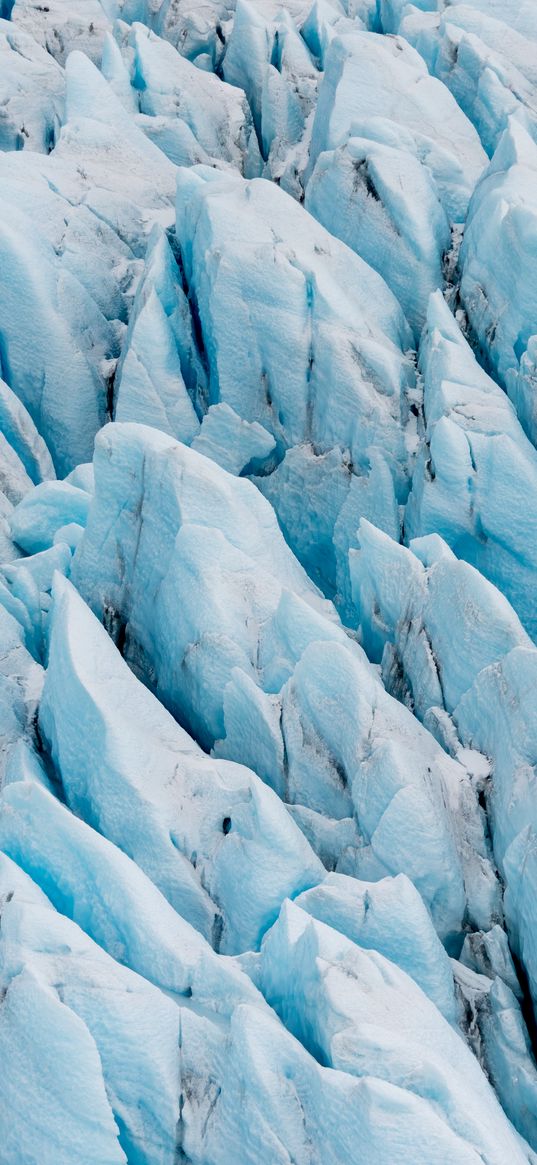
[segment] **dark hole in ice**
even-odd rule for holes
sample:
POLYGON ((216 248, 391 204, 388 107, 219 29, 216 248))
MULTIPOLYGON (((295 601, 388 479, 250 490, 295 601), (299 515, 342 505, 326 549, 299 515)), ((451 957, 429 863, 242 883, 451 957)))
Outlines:
POLYGON ((231 819, 228 815, 223 819, 222 826, 222 832, 226 835, 230 832, 231 828, 231 819))
POLYGON ((371 175, 369 171, 366 159, 362 159, 353 163, 354 170, 357 176, 357 180, 361 181, 365 187, 367 192, 375 201, 380 202, 381 200, 371 175))

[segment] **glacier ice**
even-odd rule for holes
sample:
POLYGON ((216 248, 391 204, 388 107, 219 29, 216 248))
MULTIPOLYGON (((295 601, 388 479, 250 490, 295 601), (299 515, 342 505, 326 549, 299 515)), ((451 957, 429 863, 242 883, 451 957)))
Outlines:
POLYGON ((0 238, 2 266, 0 325, 2 332, 2 376, 23 402, 48 445, 57 470, 64 474, 79 462, 91 460, 94 434, 105 418, 111 378, 117 361, 137 260, 142 259, 153 222, 165 225, 172 219, 175 168, 130 120, 97 69, 82 54, 72 53, 66 68, 66 120, 55 149, 48 157, 26 151, 0 154, 3 211, 0 238), (30 366, 26 358, 26 335, 33 336, 33 358, 30 366), (71 371, 68 397, 63 392, 65 367, 71 371))
MULTIPOLYGON (((435 1004, 440 1012, 452 1023, 456 1020, 453 978, 449 960, 431 924, 431 919, 422 899, 411 882, 402 874, 372 883, 365 883, 346 876, 332 873, 327 875, 322 883, 298 895, 294 901, 303 911, 340 932, 359 946, 375 950, 400 967, 416 982, 435 1004)), ((497 927, 502 936, 506 932, 497 927)))
MULTIPOLYGON (((74 1047, 82 1043, 81 1054, 88 1056, 93 1049, 93 1088, 108 1097, 108 1131, 115 1117, 128 1158, 137 1162, 172 1162, 175 1151, 175 1131, 179 1113, 178 1085, 180 1012, 174 1003, 155 987, 111 958, 69 919, 40 902, 26 901, 22 895, 10 889, 3 904, 1 941, 2 955, 1 983, 7 997, 15 986, 15 1017, 24 1003, 24 980, 27 975, 35 977, 52 1000, 63 1004, 67 1015, 77 1019, 74 1047), (103 1085, 103 1072, 106 1079, 106 1094, 103 1085)), ((67 1072, 66 1056, 70 1048, 69 1026, 63 1033, 64 1051, 58 1064, 67 1072)), ((78 1110, 75 1090, 71 1105, 78 1110)), ((117 1148, 112 1160, 122 1160, 117 1148)), ((11 1039, 10 1044, 16 1054, 16 1043, 11 1039)), ((32 1098, 22 1096, 23 1105, 32 1098)))
POLYGON ((80 50, 91 60, 99 61, 102 48, 102 41, 109 24, 108 7, 108 0, 103 4, 98 0, 85 0, 83 7, 78 9, 70 0, 47 0, 47 4, 42 4, 35 0, 9 0, 3 0, 13 25, 27 33, 63 66, 71 50, 80 50))
MULTIPOLYGON (((244 420, 260 422, 275 438, 283 476, 272 482, 270 475, 258 482, 263 490, 265 481, 277 513, 280 492, 285 499, 294 488, 298 505, 295 514, 285 514, 286 533, 293 549, 299 543, 318 482, 333 471, 332 458, 339 456, 341 481, 335 521, 357 476, 365 486, 373 460, 383 457, 394 481, 385 519, 390 530, 394 494, 403 501, 408 478, 408 452, 402 430, 411 408, 406 394, 413 382, 413 369, 404 352, 412 345, 411 332, 395 299, 380 277, 319 225, 287 195, 265 180, 245 181, 204 167, 179 171, 177 201, 177 228, 189 297, 201 322, 202 342, 209 373, 208 403, 228 403, 244 420), (244 368, 240 379, 235 375, 238 362, 244 368)), ((309 520, 306 566, 329 594, 338 588, 344 603, 347 580, 345 536, 339 558, 339 581, 334 555, 325 551, 324 538, 315 538, 315 524, 309 520)), ((355 526, 359 517, 362 491, 358 487, 352 500, 355 526)))
POLYGON ((410 152, 364 137, 352 136, 334 151, 323 151, 319 156, 306 188, 305 206, 327 228, 346 243, 381 274, 396 295, 418 339, 422 331, 429 295, 443 282, 443 260, 451 245, 450 225, 429 169, 410 152))
POLYGON ((48 153, 53 148, 63 115, 65 86, 62 70, 52 56, 29 34, 11 22, 0 20, 0 53, 1 67, 0 100, 2 115, 0 126, 0 150, 28 149, 48 153))
POLYGON ((0 1158, 13 1165, 449 1165, 537 1163, 536 659, 534 179, 537 136, 537 18, 529 0, 0 0, 0 1058, 0 1158))
POLYGON ((408 976, 388 962, 382 955, 360 949, 317 920, 312 920, 293 903, 286 903, 277 922, 263 942, 261 980, 264 992, 291 1031, 327 1065, 360 1076, 369 1074, 371 1061, 379 1078, 423 1097, 456 1134, 492 1162, 524 1160, 524 1153, 470 1051, 408 976))
POLYGON ((331 0, 314 0, 304 21, 301 26, 300 32, 314 58, 323 70, 327 50, 334 36, 364 28, 374 19, 376 13, 365 8, 361 14, 358 6, 354 4, 345 6, 337 0, 334 4, 331 0))
POLYGON ((4 381, 0 381, 0 422, 2 436, 17 455, 31 481, 35 484, 55 478, 55 473, 49 451, 22 402, 4 381))
POLYGON ((51 592, 54 573, 58 571, 67 576, 70 570, 72 554, 70 544, 55 537, 55 544, 48 549, 4 564, 0 573, 0 579, 6 585, 1 594, 4 603, 18 618, 24 630, 26 645, 37 660, 44 660, 46 653, 47 624, 51 601, 51 592))
POLYGON ((535 67, 531 44, 502 21, 467 5, 453 5, 441 14, 422 14, 409 4, 399 25, 399 32, 420 52, 432 73, 447 86, 478 131, 483 146, 489 156, 493 154, 511 115, 527 112, 533 120, 537 112, 534 93, 535 67))
POLYGON ((447 6, 443 0, 418 0, 410 5, 408 0, 380 0, 380 12, 383 30, 387 33, 396 32, 406 8, 412 7, 422 12, 434 12, 438 9, 442 11, 449 6, 456 21, 459 7, 463 7, 466 12, 470 11, 474 21, 481 15, 507 24, 506 34, 511 29, 522 34, 531 41, 537 39, 537 18, 532 0, 451 0, 447 6))
POLYGON ((328 52, 313 125, 309 173, 323 151, 335 149, 343 144, 349 136, 365 135, 371 123, 374 138, 377 121, 388 122, 392 131, 401 129, 402 142, 413 137, 447 203, 449 217, 455 222, 464 218, 470 196, 487 160, 475 129, 464 115, 447 88, 430 76, 420 55, 402 38, 382 36, 376 33, 358 32, 334 38, 328 52))
POLYGON ((117 1128, 106 1092, 95 1042, 81 1019, 63 1003, 56 992, 26 967, 10 983, 4 997, 0 1022, 0 1051, 6 1076, 0 1125, 3 1158, 7 1165, 18 1165, 23 1160, 36 1160, 36 1151, 43 1165, 69 1165, 74 1159, 82 1165, 125 1165, 127 1159, 117 1139, 117 1128), (20 1080, 24 1079, 24 1096, 20 1092, 20 1080))
POLYGON ((499 978, 507 985, 517 998, 521 999, 522 993, 509 947, 506 932, 500 926, 496 925, 487 932, 472 932, 466 936, 460 956, 460 962, 474 971, 492 979, 499 978))
POLYGON ((226 402, 210 406, 204 417, 199 431, 192 441, 192 447, 230 472, 239 476, 259 472, 265 468, 276 448, 276 440, 260 423, 244 421, 226 402))
POLYGON ((143 418, 159 420, 161 429, 183 440, 192 439, 197 432, 196 417, 207 408, 207 378, 205 366, 196 342, 194 320, 167 235, 160 225, 155 224, 150 234, 121 355, 114 371, 113 396, 114 418, 143 422, 143 418), (144 315, 151 312, 159 330, 160 346, 153 345, 149 352, 144 344, 144 315), (183 390, 183 384, 188 394, 188 399, 183 390), (122 377, 125 369, 125 385, 122 377))
POLYGON ((137 972, 167 993, 180 998, 191 998, 197 1007, 228 1015, 237 1003, 257 1003, 257 996, 249 980, 232 959, 216 955, 201 934, 176 913, 154 884, 128 856, 74 815, 38 781, 18 779, 5 788, 0 807, 0 834, 2 851, 33 879, 59 911, 70 918, 117 961, 137 972))
POLYGON ((299 194, 301 187, 300 167, 293 166, 293 148, 300 143, 313 112, 317 95, 318 71, 305 40, 300 36, 290 13, 283 8, 272 13, 262 4, 254 4, 249 0, 236 0, 234 20, 226 48, 222 69, 225 80, 244 89, 250 105, 263 159, 267 162, 263 172, 299 194))
MULTIPOLYGON (((181 357, 183 352, 183 366, 191 348, 188 342, 188 307, 177 277, 173 257, 165 235, 156 225, 149 240, 142 276, 137 289, 122 353, 114 374, 114 418, 119 421, 135 421, 151 425, 189 444, 197 434, 200 424, 183 376, 181 357)), ((188 384, 195 398, 193 379, 185 369, 188 384)))
POLYGON ((16 543, 30 555, 49 549, 53 545, 55 533, 63 526, 73 522, 83 527, 86 523, 90 499, 87 492, 67 482, 56 480, 42 483, 26 497, 25 503, 17 506, 12 515, 10 524, 12 537, 16 543))
MULTIPOLYGON (((427 1157, 419 1151, 414 1159, 425 1165, 433 1145, 434 1159, 447 1164, 455 1146, 469 1164, 478 1159, 437 1115, 426 1101, 373 1075, 358 1081, 345 1072, 324 1069, 281 1027, 251 987, 251 1002, 238 1000, 224 1025, 185 1000, 179 1005, 134 973, 117 964, 64 916, 55 914, 41 890, 5 857, 0 866, 0 885, 5 897, 2 937, 4 959, 2 975, 7 986, 4 1022, 15 1026, 35 981, 51 1002, 39 1008, 43 1022, 60 1002, 63 1021, 56 1029, 54 1072, 57 1092, 65 1086, 78 1115, 67 1124, 67 1137, 53 1105, 45 1106, 44 1131, 59 1162, 65 1160, 87 1112, 76 1103, 81 1070, 90 1077, 93 1114, 102 1110, 101 1128, 105 1146, 96 1141, 104 1160, 121 1161, 123 1147, 132 1161, 171 1162, 179 1150, 196 1162, 236 1162, 236 1130, 242 1129, 241 1160, 249 1163, 270 1152, 270 1161, 286 1162, 290 1147, 304 1163, 314 1135, 326 1162, 360 1161, 364 1143, 380 1165, 389 1165, 395 1144, 401 1145, 401 1129, 386 1120, 394 1105, 402 1117, 409 1149, 427 1129, 427 1157), (142 1074, 145 1081, 137 1117, 131 1099, 142 1074), (65 1085, 71 1066, 69 1046, 75 1046, 79 1071, 65 1085), (18 972, 22 954, 28 967, 18 972)), ((34 1090, 24 1093, 17 1109, 25 1119, 34 1090)), ((29 1121, 27 1139, 33 1145, 41 1132, 29 1121)), ((20 1046, 10 1039, 9 1056, 20 1046)))
POLYGON ((536 1138, 537 1073, 530 1049, 530 1040, 518 1001, 500 976, 491 979, 457 964, 454 968, 455 981, 468 1018, 468 1042, 489 1078, 505 1111, 515 1127, 534 1146, 536 1138))
POLYGON ((532 726, 533 676, 537 661, 537 651, 504 596, 468 564, 458 561, 437 535, 415 540, 408 549, 389 541, 387 536, 364 525, 361 530, 362 546, 353 563, 356 598, 371 651, 381 656, 385 677, 390 688, 395 680, 417 712, 457 756, 465 755, 483 799, 488 802, 495 856, 505 883, 505 908, 511 947, 522 960, 534 998, 537 992, 537 952, 534 945, 535 915, 534 825, 531 793, 535 748, 532 726), (368 620, 367 611, 376 610, 374 620, 368 620))
POLYGON ((322 866, 274 794, 244 767, 208 758, 131 673, 116 648, 69 583, 57 577, 46 683, 40 708, 40 727, 50 745, 69 805, 130 855, 157 885, 175 908, 217 946, 228 952, 256 946, 285 895, 307 888, 322 878, 322 866), (82 707, 87 729, 84 763, 79 756, 80 737, 76 708, 82 707), (236 879, 244 884, 239 901, 236 895, 236 879), (154 775, 147 784, 147 765, 154 775), (61 693, 71 693, 71 706, 61 693))
POLYGON ((476 920, 494 920, 499 907, 496 881, 465 768, 453 763, 395 700, 389 699, 360 649, 345 635, 330 604, 320 596, 285 545, 269 505, 249 481, 233 477, 194 451, 140 425, 116 424, 105 428, 97 439, 95 493, 84 538, 76 554, 72 576, 85 598, 121 641, 125 655, 151 681, 158 696, 202 744, 235 761, 238 753, 285 799, 336 819, 355 816, 360 834, 339 855, 338 869, 368 878, 404 871, 424 895, 442 935, 454 943, 466 908, 476 920), (190 580, 183 589, 182 618, 172 623, 170 615, 182 577, 190 580), (421 817, 420 841, 409 833, 409 819, 421 817), (130 466, 131 498, 125 499, 123 464, 130 466), (461 798, 467 808, 461 820, 454 807, 461 798), (221 525, 213 527, 217 510, 221 525))
MULTIPOLYGON (((32 741, 32 732, 43 684, 43 669, 33 657, 26 645, 26 629, 17 618, 18 612, 25 613, 25 604, 15 596, 11 596, 9 589, 3 585, 0 589, 0 624, 2 640, 2 653, 0 661, 0 775, 4 771, 13 750, 20 740, 32 741)), ((28 637, 31 638, 30 622, 28 618, 28 637)))
POLYGON ((531 498, 537 495, 537 453, 526 436, 504 391, 481 369, 439 292, 431 298, 420 348, 420 364, 423 380, 426 437, 416 460, 411 491, 405 513, 405 532, 408 540, 435 533, 440 534, 459 558, 464 558, 500 588, 515 608, 531 636, 537 633, 532 595, 534 564, 537 560, 537 531, 533 531, 531 498), (519 505, 521 491, 528 501, 528 510, 523 514, 519 505), (511 517, 506 527, 504 516, 506 507, 511 517))
POLYGON ((461 254, 461 298, 478 343, 487 354, 487 361, 512 399, 521 422, 534 444, 537 437, 537 423, 535 415, 535 381, 536 341, 534 327, 532 260, 535 248, 535 175, 537 168, 537 146, 524 124, 511 116, 487 170, 477 188, 469 212, 461 254))
POLYGON ((0 432, 0 490, 9 503, 16 505, 32 489, 32 483, 20 458, 4 435, 0 432))
POLYGON ((202 162, 232 167, 240 172, 259 170, 261 162, 249 104, 244 93, 236 85, 229 85, 211 72, 201 70, 144 25, 136 22, 131 26, 115 25, 120 58, 114 50, 115 41, 108 36, 103 51, 103 72, 119 98, 130 103, 139 115, 136 120, 138 125, 164 152, 176 165, 190 165, 202 162), (125 79, 129 87, 125 91, 125 79))

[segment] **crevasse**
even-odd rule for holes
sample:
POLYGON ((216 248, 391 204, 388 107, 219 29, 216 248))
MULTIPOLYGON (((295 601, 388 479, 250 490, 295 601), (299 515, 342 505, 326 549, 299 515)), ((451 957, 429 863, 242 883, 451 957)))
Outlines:
POLYGON ((13 1165, 537 1165, 537 723, 536 718, 537 390, 537 20, 531 0, 88 0, 0 0, 0 1055, 0 1160, 13 1165))

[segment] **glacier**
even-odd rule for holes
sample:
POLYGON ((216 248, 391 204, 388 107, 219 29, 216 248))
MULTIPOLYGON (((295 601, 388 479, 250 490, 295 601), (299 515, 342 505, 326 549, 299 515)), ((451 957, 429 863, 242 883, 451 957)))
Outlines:
POLYGON ((537 1165, 537 614, 537 297, 537 14, 532 0, 68 0, 0 0, 0 1062, 0 1160, 9 1165, 537 1165))

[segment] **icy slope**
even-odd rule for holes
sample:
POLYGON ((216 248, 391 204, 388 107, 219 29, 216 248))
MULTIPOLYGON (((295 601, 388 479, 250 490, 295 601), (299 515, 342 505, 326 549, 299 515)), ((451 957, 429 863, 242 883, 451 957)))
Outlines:
POLYGON ((537 1165, 536 573, 537 569, 535 174, 537 167, 537 22, 532 4, 501 0, 141 0, 0 0, 0 1058, 0 1159, 12 1165, 537 1165))

